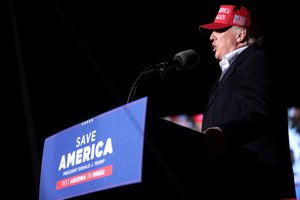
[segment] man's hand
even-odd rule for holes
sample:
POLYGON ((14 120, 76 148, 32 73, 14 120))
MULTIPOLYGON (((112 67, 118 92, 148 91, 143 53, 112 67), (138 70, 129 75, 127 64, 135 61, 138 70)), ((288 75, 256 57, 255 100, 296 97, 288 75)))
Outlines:
POLYGON ((202 132, 204 133, 204 135, 202 143, 202 147, 205 154, 208 158, 219 158, 223 156, 224 154, 227 143, 227 141, 226 137, 220 127, 211 127, 202 132))

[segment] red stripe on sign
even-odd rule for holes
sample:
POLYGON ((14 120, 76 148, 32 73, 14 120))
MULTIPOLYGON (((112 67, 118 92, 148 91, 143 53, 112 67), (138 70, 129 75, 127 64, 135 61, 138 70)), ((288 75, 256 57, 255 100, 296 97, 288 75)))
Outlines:
POLYGON ((56 182, 56 190, 60 190, 61 189, 79 184, 97 179, 112 175, 112 165, 108 165, 110 166, 107 166, 93 170, 83 173, 77 175, 64 179, 60 180, 56 182))

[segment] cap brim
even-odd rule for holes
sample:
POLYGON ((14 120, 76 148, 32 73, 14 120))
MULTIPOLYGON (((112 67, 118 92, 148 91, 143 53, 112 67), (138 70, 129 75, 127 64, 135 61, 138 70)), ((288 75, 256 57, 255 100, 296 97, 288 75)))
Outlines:
POLYGON ((216 30, 225 28, 231 26, 231 25, 219 23, 208 23, 210 24, 200 25, 199 27, 200 31, 203 27, 205 29, 212 30, 216 30))

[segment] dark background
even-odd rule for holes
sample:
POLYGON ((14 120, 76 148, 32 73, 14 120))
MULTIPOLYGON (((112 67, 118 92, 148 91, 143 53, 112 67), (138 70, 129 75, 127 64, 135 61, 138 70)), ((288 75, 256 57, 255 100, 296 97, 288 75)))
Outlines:
MULTIPOLYGON (((4 56, 2 66, 3 93, 2 97, 4 114, 3 131, 4 158, 2 164, 9 183, 7 189, 11 197, 22 195, 29 199, 37 199, 38 195, 39 173, 44 139, 64 129, 126 103, 131 88, 135 80, 146 67, 165 61, 170 61, 176 53, 189 49, 195 49, 199 54, 201 59, 198 67, 185 71, 172 70, 164 75, 153 74, 144 79, 138 88, 138 97, 145 95, 149 96, 155 111, 160 116, 185 113, 190 114, 201 113, 205 107, 211 85, 220 71, 213 54, 208 37, 199 33, 199 25, 213 21, 220 4, 235 2, 217 0, 166 2, 159 1, 119 2, 47 0, 41 1, 11 1, 6 1, 3 7, 4 14, 2 28, 6 34, 2 39, 4 56)), ((299 104, 298 74, 299 38, 296 30, 299 17, 296 6, 288 1, 278 4, 251 0, 239 2, 250 7, 258 14, 265 39, 265 48, 274 62, 282 78, 280 83, 286 92, 284 99, 290 107, 299 104)))

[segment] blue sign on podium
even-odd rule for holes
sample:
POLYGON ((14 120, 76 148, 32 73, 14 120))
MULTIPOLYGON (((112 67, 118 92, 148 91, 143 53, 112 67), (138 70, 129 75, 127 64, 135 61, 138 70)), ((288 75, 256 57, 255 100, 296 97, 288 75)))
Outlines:
POLYGON ((64 199, 86 194, 129 184, 138 183, 142 181, 142 162, 143 156, 144 134, 146 117, 147 97, 145 97, 132 102, 104 113, 61 131, 45 139, 43 153, 40 182, 39 200, 43 200, 64 199))

